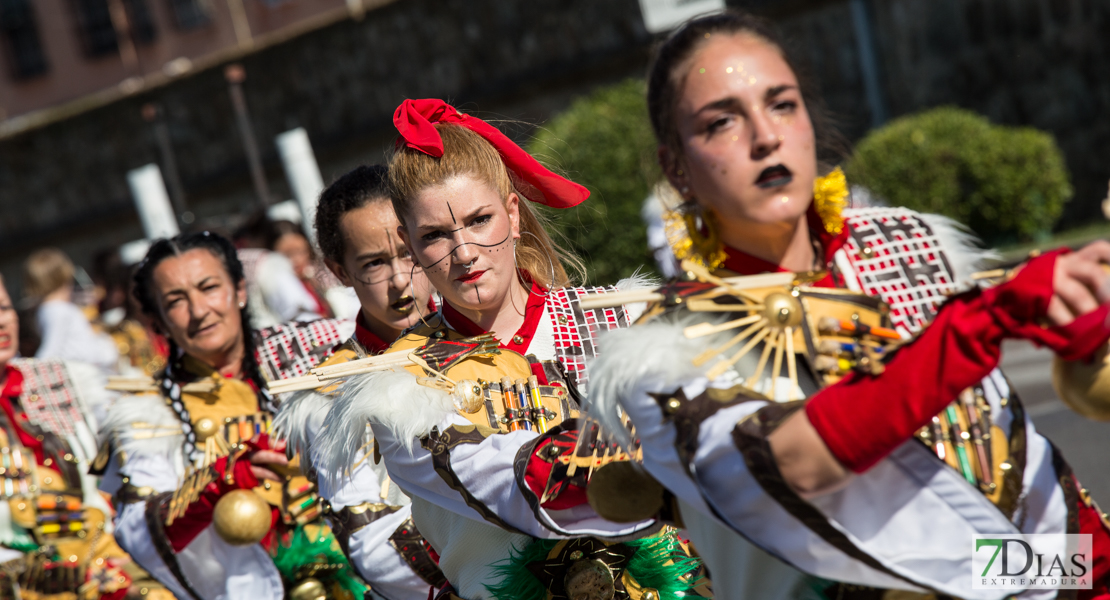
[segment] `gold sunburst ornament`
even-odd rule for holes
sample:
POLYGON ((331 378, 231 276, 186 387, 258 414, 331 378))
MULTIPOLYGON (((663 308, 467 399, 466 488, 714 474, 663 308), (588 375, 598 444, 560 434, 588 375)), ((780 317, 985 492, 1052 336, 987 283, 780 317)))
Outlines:
POLYGON ((825 176, 817 177, 814 182, 814 208, 829 234, 839 234, 843 231, 844 221, 841 213, 848 205, 849 190, 844 172, 839 166, 825 176))

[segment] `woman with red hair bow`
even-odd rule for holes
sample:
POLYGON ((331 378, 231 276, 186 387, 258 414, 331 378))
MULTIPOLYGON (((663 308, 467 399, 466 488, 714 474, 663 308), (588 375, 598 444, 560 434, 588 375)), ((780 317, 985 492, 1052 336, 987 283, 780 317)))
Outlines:
POLYGON ((384 359, 411 356, 407 371, 377 371, 347 382, 329 413, 313 450, 322 477, 341 478, 362 458, 365 422, 371 422, 376 446, 393 479, 412 499, 412 519, 440 558, 439 565, 450 583, 443 598, 578 598, 596 583, 612 597, 679 598, 697 586, 698 563, 687 555, 673 531, 650 518, 629 524, 606 523, 586 503, 584 488, 591 467, 578 468, 579 432, 573 419, 587 384, 584 361, 595 355, 597 333, 626 326, 635 317, 630 306, 593 311, 580 305, 579 296, 616 288, 571 288, 565 265, 580 265, 550 239, 530 202, 560 209, 577 205, 589 197, 586 189, 547 170, 497 129, 438 100, 406 100, 393 117, 401 137, 389 167, 392 196, 400 225, 398 232, 418 266, 443 297, 442 306, 390 347, 384 359))

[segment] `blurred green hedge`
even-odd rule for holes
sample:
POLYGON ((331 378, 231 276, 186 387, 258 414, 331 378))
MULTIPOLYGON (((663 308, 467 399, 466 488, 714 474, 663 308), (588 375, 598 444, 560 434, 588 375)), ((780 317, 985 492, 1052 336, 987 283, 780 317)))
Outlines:
POLYGON ((941 107, 898 119, 871 133, 858 143, 845 170, 850 183, 862 185, 891 204, 949 216, 968 226, 989 244, 996 245, 1047 238, 1073 192, 1062 155, 1052 135, 1033 129, 993 125, 975 113, 952 107, 941 107))
POLYGON ((548 167, 587 187, 592 194, 587 201, 572 209, 545 212, 558 232, 563 234, 569 247, 585 262, 590 284, 611 284, 631 274, 642 264, 653 271, 654 263, 647 247, 646 232, 640 213, 643 202, 661 174, 656 162, 656 145, 646 107, 646 83, 640 79, 632 79, 598 90, 578 100, 537 131, 527 149, 548 167))

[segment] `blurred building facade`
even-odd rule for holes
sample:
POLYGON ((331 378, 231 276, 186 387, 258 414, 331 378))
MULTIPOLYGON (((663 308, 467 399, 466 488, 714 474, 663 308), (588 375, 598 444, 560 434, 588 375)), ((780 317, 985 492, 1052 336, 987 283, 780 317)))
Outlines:
MULTIPOLYGON (((163 160, 156 129, 164 126, 190 210, 200 224, 257 206, 222 67, 236 60, 246 69, 243 89, 273 198, 289 198, 273 141, 275 135, 298 126, 308 130, 326 183, 357 164, 381 160, 392 139, 390 117, 403 98, 444 97, 487 118, 505 118, 511 134, 521 137, 594 86, 644 74, 654 36, 645 29, 637 0, 261 0, 26 0, 27 5, 55 7, 57 17, 34 13, 43 59, 8 58, 24 65, 0 76, 0 104, 10 116, 0 123, 0 268, 10 281, 22 257, 39 244, 61 245, 80 262, 101 246, 138 239, 142 234, 125 181, 126 170, 163 160), (130 17, 124 36, 116 28, 115 49, 90 59, 74 8, 98 2, 130 17), (206 7, 207 23, 182 29, 175 9, 188 6, 206 7), (251 34, 245 43, 228 9, 241 5, 251 34), (142 118, 145 105, 157 105, 161 116, 154 124, 142 118), (155 34, 151 41, 138 16, 143 5, 155 34), (126 62, 128 42, 136 61, 126 62)), ((732 0, 731 4, 756 10, 777 21, 810 64, 812 74, 849 140, 885 119, 946 103, 970 108, 999 123, 1029 125, 1053 132, 1065 153, 1077 193, 1064 218, 1074 224, 1096 214, 1110 171, 1110 48, 1110 4, 1101 0, 732 0)), ((28 45, 26 29, 10 35, 0 12, 5 54, 28 45)), ((2 0, 0 6, 18 6, 24 0, 2 0)))
POLYGON ((3 0, 0 4, 0 46, 7 72, 0 76, 0 120, 16 118, 8 128, 50 120, 49 112, 36 118, 18 118, 48 108, 66 116, 65 104, 77 101, 76 109, 87 109, 168 78, 183 76, 196 67, 203 67, 287 39, 307 29, 323 26, 381 4, 381 0, 365 3, 359 0, 144 0, 3 0))

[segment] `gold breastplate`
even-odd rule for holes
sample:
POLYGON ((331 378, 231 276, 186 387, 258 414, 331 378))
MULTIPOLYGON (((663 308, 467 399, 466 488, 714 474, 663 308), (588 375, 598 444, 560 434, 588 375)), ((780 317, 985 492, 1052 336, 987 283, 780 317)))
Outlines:
POLYGON ((566 419, 578 416, 578 405, 571 397, 567 387, 560 385, 541 385, 528 360, 517 352, 498 348, 496 340, 490 335, 468 338, 446 326, 442 319, 437 319, 429 326, 419 327, 393 344, 386 353, 414 351, 423 363, 411 362, 403 367, 419 379, 421 384, 451 392, 459 414, 475 424, 505 432, 521 430, 545 431, 566 419))

